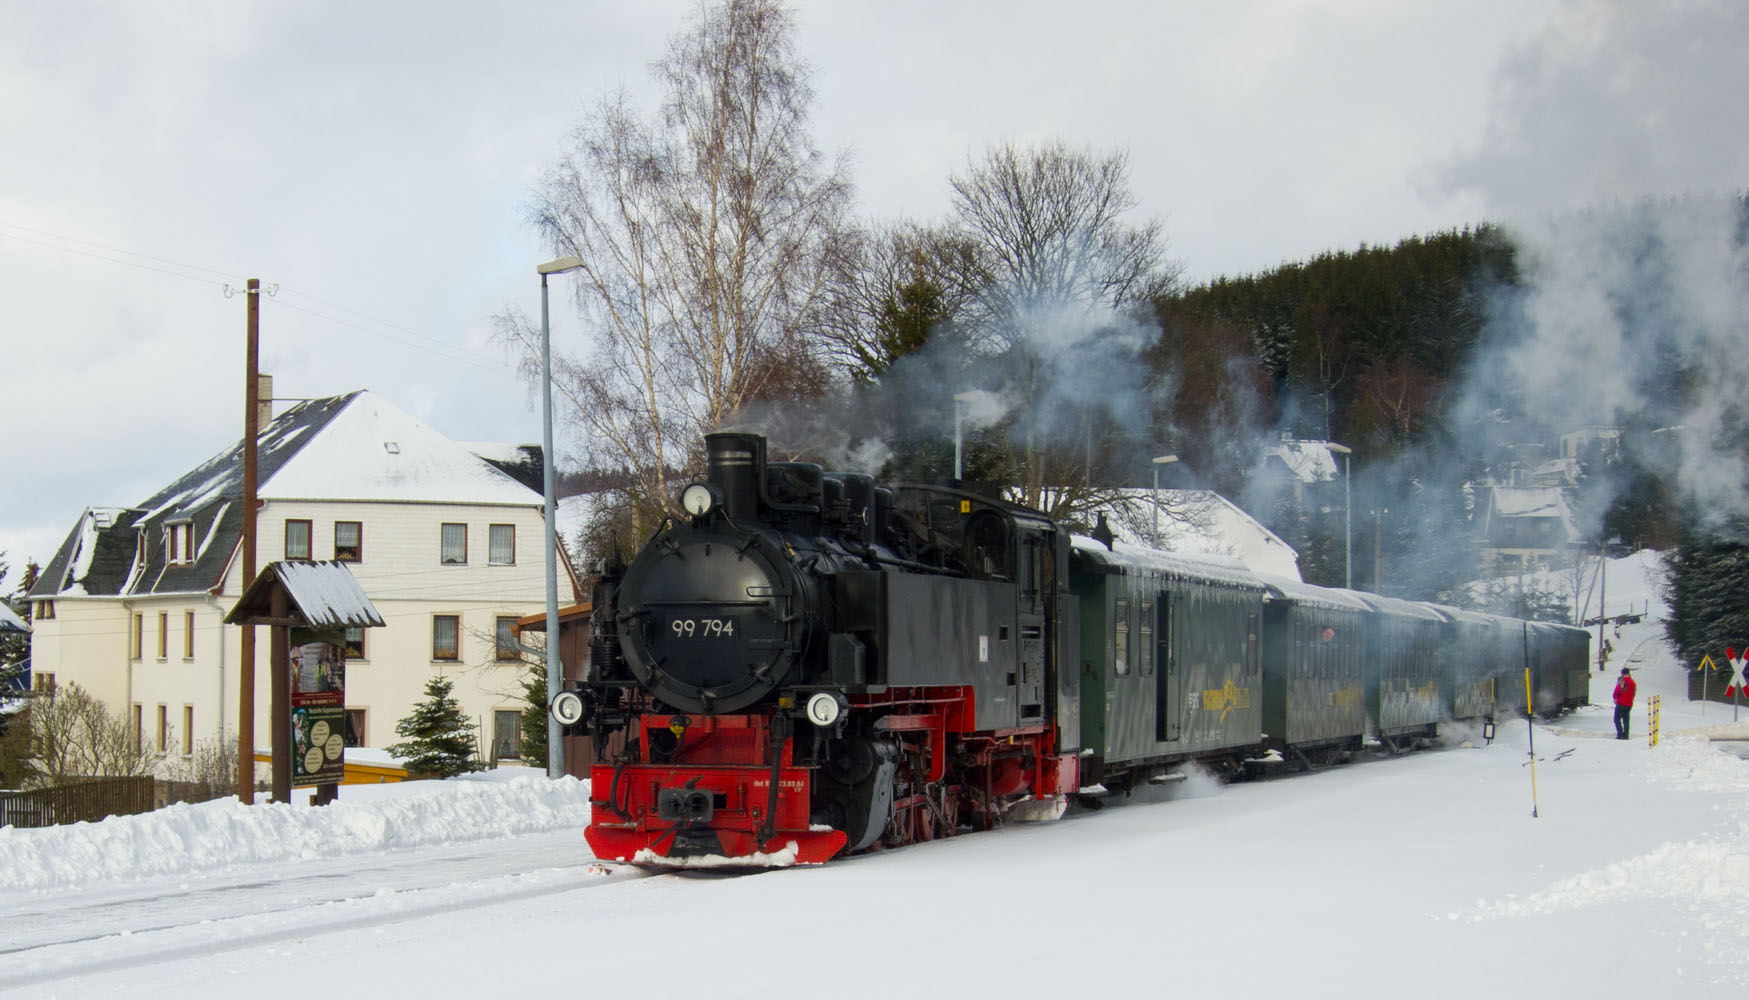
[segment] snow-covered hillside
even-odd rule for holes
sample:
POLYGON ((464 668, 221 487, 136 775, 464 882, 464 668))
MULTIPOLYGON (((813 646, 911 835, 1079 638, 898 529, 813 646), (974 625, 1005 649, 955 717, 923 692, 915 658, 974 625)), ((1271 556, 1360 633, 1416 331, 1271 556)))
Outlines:
POLYGON ((1535 730, 1534 798, 1528 723, 1503 726, 1497 740, 1230 787, 1201 779, 1067 818, 802 869, 735 878, 646 877, 593 864, 582 841, 587 785, 505 773, 444 782, 346 788, 336 807, 204 805, 53 830, 0 830, 0 990, 27 996, 303 997, 329 987, 364 996, 478 996, 510 990, 622 995, 655 989, 712 997, 948 995, 1344 997, 1387 992, 1446 997, 1742 997, 1749 982, 1749 764, 1706 737, 1749 739, 1749 708, 1733 727, 1728 707, 1683 702, 1684 675, 1662 643, 1651 560, 1631 556, 1609 566, 1609 611, 1651 607, 1647 621, 1625 627, 1604 673, 1593 672, 1593 706, 1535 730), (1612 740, 1607 694, 1621 663, 1631 663, 1642 682, 1632 741, 1612 740), (1662 695, 1663 739, 1647 746, 1645 698, 1662 695))

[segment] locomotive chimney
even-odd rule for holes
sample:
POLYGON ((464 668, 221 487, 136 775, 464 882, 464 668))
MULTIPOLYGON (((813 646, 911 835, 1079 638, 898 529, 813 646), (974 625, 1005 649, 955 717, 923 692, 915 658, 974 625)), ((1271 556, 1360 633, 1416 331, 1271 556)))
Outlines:
POLYGON ((750 521, 756 519, 761 485, 765 474, 765 439, 759 435, 733 432, 719 432, 706 435, 709 479, 723 494, 725 514, 733 521, 750 521))

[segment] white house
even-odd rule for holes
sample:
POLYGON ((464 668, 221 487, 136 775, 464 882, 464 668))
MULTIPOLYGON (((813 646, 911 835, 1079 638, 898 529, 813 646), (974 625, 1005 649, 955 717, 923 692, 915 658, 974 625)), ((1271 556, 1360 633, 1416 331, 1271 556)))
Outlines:
MULTIPOLYGON (((447 674, 463 711, 476 721, 489 761, 515 757, 524 670, 513 635, 516 618, 545 608, 540 449, 496 446, 483 456, 440 435, 374 394, 363 391, 296 404, 265 427, 259 435, 257 570, 278 559, 345 562, 387 625, 350 634, 346 681, 347 743, 382 748, 397 741, 395 724, 410 713, 432 675, 447 674)), ((93 507, 85 510, 29 595, 34 604, 33 664, 41 687, 75 682, 130 718, 140 739, 174 754, 191 754, 197 741, 235 739, 241 628, 220 624, 246 587, 241 565, 241 444, 201 465, 133 508, 93 507)), ((269 720, 267 630, 258 630, 254 731, 265 746, 269 720)), ((576 602, 579 588, 561 548, 561 603, 576 602)))

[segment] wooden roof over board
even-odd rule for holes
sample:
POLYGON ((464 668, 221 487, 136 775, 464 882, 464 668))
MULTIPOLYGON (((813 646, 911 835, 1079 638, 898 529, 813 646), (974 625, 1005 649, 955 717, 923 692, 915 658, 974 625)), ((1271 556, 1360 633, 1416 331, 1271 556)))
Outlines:
MULTIPOLYGON (((580 619, 586 621, 592 613, 592 605, 588 603, 580 603, 559 608, 558 612, 561 628, 580 619)), ((544 632, 546 628, 546 614, 544 610, 535 614, 523 616, 517 619, 517 628, 519 632, 544 632)))
POLYGON ((264 625, 291 625, 327 628, 382 627, 385 623, 345 564, 336 562, 279 561, 269 564, 249 586, 224 621, 229 624, 264 625), (287 595, 291 618, 277 618, 272 614, 274 593, 282 590, 287 595))

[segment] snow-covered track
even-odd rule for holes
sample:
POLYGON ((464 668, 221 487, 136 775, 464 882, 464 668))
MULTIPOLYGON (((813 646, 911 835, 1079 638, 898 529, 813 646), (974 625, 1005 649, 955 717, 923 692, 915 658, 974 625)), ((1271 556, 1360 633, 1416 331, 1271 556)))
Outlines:
MULTIPOLYGON (((600 887, 652 875, 630 866, 605 866, 585 858, 572 863, 445 884, 357 891, 373 872, 318 872, 273 882, 252 881, 193 888, 182 886, 90 900, 54 901, 4 914, 12 923, 0 956, 0 991, 139 966, 190 959, 220 952, 369 929, 466 909, 489 907, 600 887)), ((392 875, 408 865, 389 865, 376 873, 392 875)))

